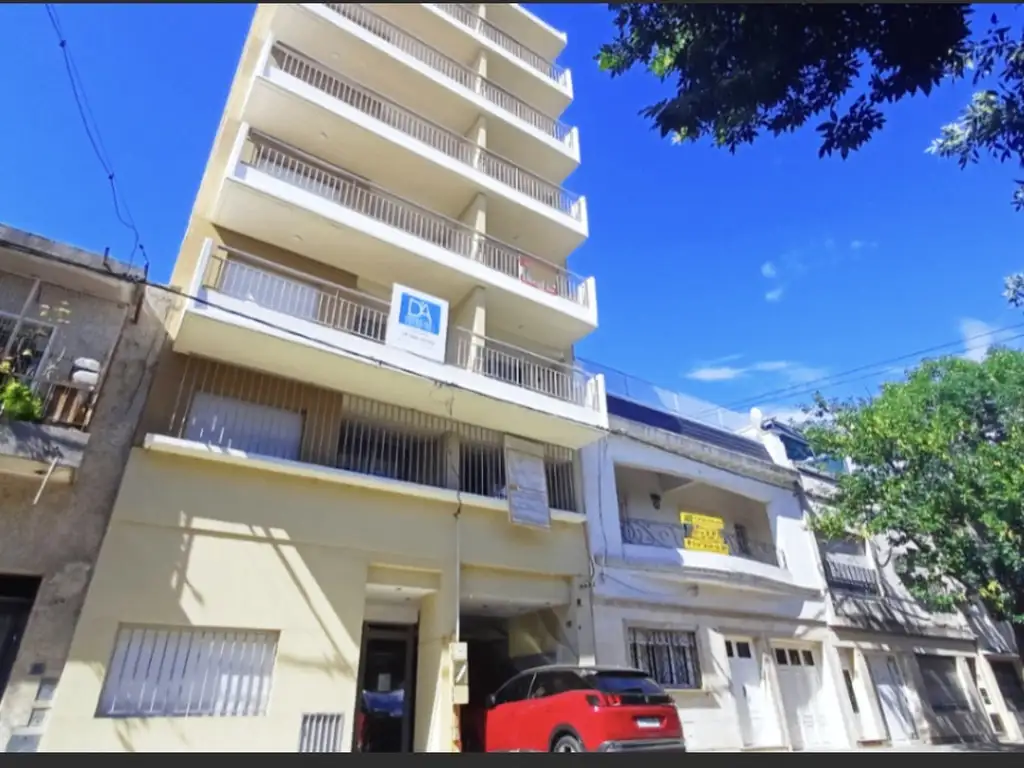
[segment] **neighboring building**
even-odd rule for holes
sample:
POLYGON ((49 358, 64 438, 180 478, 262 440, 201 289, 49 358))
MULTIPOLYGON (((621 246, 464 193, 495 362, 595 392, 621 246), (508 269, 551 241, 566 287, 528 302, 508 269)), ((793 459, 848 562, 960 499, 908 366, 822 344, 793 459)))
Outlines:
POLYGON ((161 296, 147 297, 140 281, 143 272, 111 259, 0 224, 0 552, 0 750, 33 752, 48 726, 56 692, 68 690, 64 669, 74 630, 144 402, 155 358, 164 337, 163 313, 168 305, 161 296))
MULTIPOLYGON (((777 466, 762 442, 609 394, 610 436, 583 450, 585 496, 590 544, 597 567, 592 605, 599 663, 639 665, 674 695, 690 750, 759 750, 845 748, 849 743, 841 715, 839 661, 830 645, 824 584, 799 493, 800 476, 792 468, 777 466)), ((660 391, 652 401, 678 402, 660 391)), ((620 390, 640 392, 636 383, 620 390)), ((702 410, 689 401, 688 412, 702 410)))
POLYGON ((455 703, 465 694, 460 639, 469 645, 469 703, 462 707, 461 741, 472 750, 482 700, 517 667, 543 660, 586 661, 594 656, 588 585, 590 569, 579 491, 577 451, 608 429, 603 380, 574 365, 572 345, 597 327, 596 285, 567 271, 566 258, 588 235, 586 202, 560 186, 580 162, 578 133, 557 119, 572 99, 572 78, 553 62, 567 39, 516 4, 279 4, 257 8, 170 282, 187 294, 169 324, 171 343, 163 355, 80 620, 42 751, 454 751, 460 739, 455 703))
MULTIPOLYGON (((959 612, 939 615, 926 611, 912 597, 896 571, 894 553, 885 536, 869 542, 852 536, 849 540, 820 542, 821 565, 829 587, 829 624, 841 663, 845 692, 842 706, 852 742, 863 744, 975 743, 995 740, 1020 741, 1024 694, 1021 684, 1021 667, 1011 631, 992 622, 982 608, 971 612, 970 618, 959 612)), ((827 505, 835 486, 834 473, 846 470, 845 462, 815 458, 799 431, 770 419, 762 422, 758 411, 751 414, 768 449, 780 465, 798 470, 809 514, 816 514, 827 505)))

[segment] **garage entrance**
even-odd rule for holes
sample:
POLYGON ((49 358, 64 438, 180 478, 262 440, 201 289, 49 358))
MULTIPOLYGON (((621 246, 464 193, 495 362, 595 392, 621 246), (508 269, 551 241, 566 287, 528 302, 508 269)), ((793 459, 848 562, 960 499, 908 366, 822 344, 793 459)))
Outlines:
POLYGON ((781 698, 793 749, 815 749, 832 746, 831 731, 825 699, 822 690, 822 681, 820 669, 820 657, 811 647, 773 647, 781 692, 781 698))

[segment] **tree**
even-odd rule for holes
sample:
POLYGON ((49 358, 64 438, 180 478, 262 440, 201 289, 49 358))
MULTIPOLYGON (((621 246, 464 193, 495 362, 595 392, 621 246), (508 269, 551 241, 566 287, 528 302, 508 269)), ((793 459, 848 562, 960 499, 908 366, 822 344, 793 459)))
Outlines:
POLYGON ((877 398, 827 403, 820 395, 805 434, 816 454, 850 457, 856 469, 838 478, 835 500, 813 525, 830 539, 855 531, 869 537, 886 536, 897 551, 908 550, 897 561, 897 568, 913 595, 932 610, 950 610, 978 597, 995 617, 1024 625, 1024 352, 997 348, 981 363, 953 357, 923 362, 903 382, 885 384, 877 398))
MULTIPOLYGON (((975 86, 981 85, 957 120, 941 128, 929 151, 958 161, 962 168, 986 155, 1002 162, 1014 160, 1024 168, 1024 31, 1015 35, 992 14, 988 29, 976 35, 973 8, 963 4, 804 4, 800 5, 736 4, 621 3, 608 5, 615 15, 616 37, 596 55, 600 67, 615 76, 641 66, 663 81, 674 81, 676 93, 640 110, 665 135, 679 142, 708 139, 732 152, 767 132, 775 136, 793 131, 819 115, 825 119, 816 127, 821 136, 819 157, 837 153, 844 159, 867 143, 885 124, 884 106, 921 92, 926 95, 945 79, 972 76, 975 86)), ((1018 181, 1012 203, 1024 211, 1024 181, 1018 181)))

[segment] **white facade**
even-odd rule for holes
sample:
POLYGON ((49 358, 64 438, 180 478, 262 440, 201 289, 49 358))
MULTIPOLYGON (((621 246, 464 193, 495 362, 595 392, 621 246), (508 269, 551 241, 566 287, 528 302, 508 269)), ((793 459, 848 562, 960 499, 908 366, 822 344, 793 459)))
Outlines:
POLYGON ((841 674, 837 655, 830 649, 825 588, 812 535, 806 530, 796 471, 775 465, 759 444, 720 432, 721 444, 612 416, 610 436, 582 451, 584 487, 591 550, 596 564, 593 603, 597 663, 639 665, 662 683, 675 697, 689 748, 694 751, 750 749, 816 749, 848 747, 849 740, 840 703, 841 674), (720 520, 717 535, 696 532, 707 520, 689 518, 689 528, 681 522, 681 512, 720 520))
MULTIPOLYGON (((849 739, 853 744, 907 746, 930 743, 981 743, 995 741, 1020 742, 1024 717, 1024 687, 1021 683, 1021 665, 1012 633, 1007 626, 995 623, 980 607, 968 616, 958 612, 944 615, 929 613, 914 600, 896 572, 894 554, 883 536, 871 542, 855 541, 821 543, 819 552, 827 585, 828 642, 833 645, 841 667, 843 690, 840 699, 849 739)), ((835 484, 828 475, 800 465, 800 483, 807 512, 814 515, 827 506, 835 484)), ((779 466, 798 470, 778 435, 758 427, 748 433, 761 439, 779 466)))

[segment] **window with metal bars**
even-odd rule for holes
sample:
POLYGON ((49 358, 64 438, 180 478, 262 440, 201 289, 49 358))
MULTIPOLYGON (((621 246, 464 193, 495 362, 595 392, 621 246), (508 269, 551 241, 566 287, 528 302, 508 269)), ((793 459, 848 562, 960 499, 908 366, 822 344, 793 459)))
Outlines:
POLYGON ((39 373, 54 331, 52 326, 23 318, 19 327, 17 317, 0 312, 0 354, 4 351, 10 342, 10 349, 6 357, 10 362, 12 371, 15 375, 32 377, 39 373), (16 334, 12 342, 12 334, 16 334))
POLYGON ((277 633, 252 630, 228 630, 205 628, 166 628, 122 625, 119 629, 103 686, 97 711, 97 717, 137 717, 258 716, 266 713, 277 646, 277 633))
POLYGON ((629 628, 628 633, 629 651, 633 666, 644 671, 654 680, 667 688, 673 689, 700 689, 702 684, 695 632, 672 630, 653 630, 638 628, 629 628))

